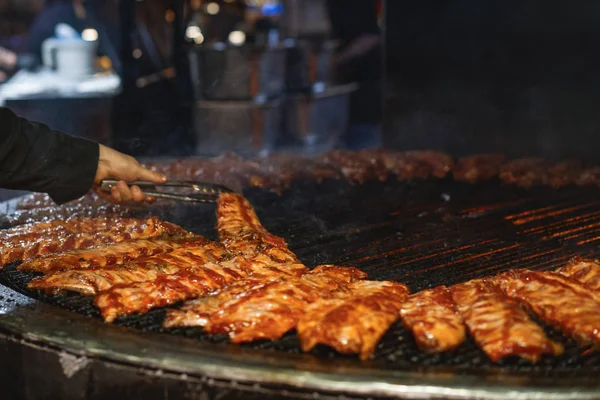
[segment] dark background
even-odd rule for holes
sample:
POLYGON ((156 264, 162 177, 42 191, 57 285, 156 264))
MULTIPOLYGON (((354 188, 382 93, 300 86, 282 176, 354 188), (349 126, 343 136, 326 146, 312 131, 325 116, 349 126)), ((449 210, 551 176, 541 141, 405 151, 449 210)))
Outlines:
POLYGON ((384 116, 383 120, 386 145, 400 148, 438 148, 456 155, 493 151, 505 152, 512 156, 543 155, 552 158, 579 156, 591 161, 599 161, 597 146, 600 136, 600 61, 600 0, 559 1, 555 0, 388 0, 385 5, 386 48, 385 53, 384 116))

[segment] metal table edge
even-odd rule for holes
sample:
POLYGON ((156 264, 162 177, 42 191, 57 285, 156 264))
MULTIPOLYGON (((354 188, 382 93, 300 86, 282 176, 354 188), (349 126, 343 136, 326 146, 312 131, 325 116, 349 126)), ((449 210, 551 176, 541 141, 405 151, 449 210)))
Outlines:
POLYGON ((429 398, 460 399, 473 398, 490 400, 503 399, 600 399, 600 387, 556 387, 531 384, 527 379, 501 373, 497 376, 460 375, 441 372, 424 373, 420 372, 380 371, 374 374, 343 365, 330 365, 331 370, 325 372, 316 359, 313 366, 307 357, 287 354, 285 360, 272 353, 273 359, 264 353, 259 354, 241 349, 231 351, 237 346, 231 346, 223 351, 223 347, 212 346, 189 339, 174 336, 140 332, 133 329, 110 325, 51 306, 35 302, 17 293, 29 303, 0 311, 0 332, 17 337, 27 343, 52 347, 76 355, 173 373, 228 381, 288 386, 304 390, 339 392, 372 396, 387 396, 399 398, 429 398))

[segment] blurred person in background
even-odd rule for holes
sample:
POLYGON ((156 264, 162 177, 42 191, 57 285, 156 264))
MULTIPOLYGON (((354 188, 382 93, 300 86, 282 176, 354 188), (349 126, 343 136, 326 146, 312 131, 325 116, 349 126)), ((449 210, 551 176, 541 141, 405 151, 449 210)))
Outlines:
MULTIPOLYGON (((8 9, 15 10, 24 15, 27 9, 27 14, 36 15, 31 22, 27 32, 20 32, 24 37, 16 48, 10 49, 0 45, 0 82, 21 69, 33 70, 41 64, 42 50, 42 44, 45 40, 55 36, 56 26, 60 23, 68 25, 80 34, 85 29, 92 28, 98 32, 99 54, 109 58, 114 69, 119 72, 121 65, 116 45, 119 39, 116 12, 118 2, 113 0, 30 0, 13 3, 8 9)), ((21 21, 22 24, 30 21, 21 21)), ((23 15, 20 19, 26 19, 23 15)))
POLYGON ((40 64, 36 57, 23 52, 23 40, 26 35, 28 27, 41 9, 43 5, 43 0, 0 0, 0 35, 0 83, 7 79, 20 69, 24 68, 31 69, 40 64))
POLYGON ((360 88, 351 95, 349 128, 343 140, 346 148, 353 149, 372 148, 381 146, 381 119, 382 115, 381 92, 381 48, 382 38, 378 22, 378 12, 379 0, 327 0, 326 4, 328 14, 331 24, 333 37, 341 43, 333 62, 335 79, 339 84, 357 82, 360 88))
POLYGON ((40 65, 40 61, 38 57, 29 53, 18 53, 2 47, 0 47, 0 82, 2 82, 15 72, 21 69, 33 69, 40 65))

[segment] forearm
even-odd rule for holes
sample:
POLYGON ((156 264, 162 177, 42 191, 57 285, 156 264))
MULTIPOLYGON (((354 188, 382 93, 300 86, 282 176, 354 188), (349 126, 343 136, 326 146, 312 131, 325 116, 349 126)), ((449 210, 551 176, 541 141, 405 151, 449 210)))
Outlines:
POLYGON ((17 116, 6 108, 0 108, 0 186, 11 189, 17 189, 48 193, 56 203, 63 203, 83 196, 92 186, 97 171, 99 156, 99 147, 97 143, 74 137, 51 130, 43 124, 33 123, 17 116))

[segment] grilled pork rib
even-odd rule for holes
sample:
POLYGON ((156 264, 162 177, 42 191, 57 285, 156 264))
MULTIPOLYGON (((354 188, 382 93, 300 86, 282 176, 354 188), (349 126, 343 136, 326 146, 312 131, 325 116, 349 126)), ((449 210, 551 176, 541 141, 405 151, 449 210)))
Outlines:
MULTIPOLYGON (((59 232, 69 232, 74 233, 106 231, 115 221, 108 218, 75 218, 67 220, 53 220, 45 222, 31 223, 17 226, 6 230, 0 231, 0 239, 5 240, 16 235, 43 234, 47 234, 59 232)), ((120 219, 122 224, 126 219, 120 219)))
POLYGON ((494 278, 494 282, 509 296, 519 300, 525 304, 545 322, 571 336, 582 345, 600 344, 600 304, 597 300, 598 296, 585 288, 582 284, 571 278, 556 273, 522 270, 511 270, 494 278))
POLYGON ((247 275, 233 265, 229 267, 225 262, 224 265, 210 264, 185 269, 173 274, 162 275, 152 281, 126 285, 118 285, 96 296, 94 303, 99 309, 105 322, 113 322, 117 317, 137 313, 144 313, 154 308, 166 306, 180 301, 205 295, 217 289, 221 288, 247 275))
POLYGON ((362 152, 357 152, 345 150, 336 150, 323 154, 316 159, 325 165, 329 165, 341 171, 349 182, 361 184, 370 180, 376 180, 385 181, 389 173, 383 162, 376 156, 372 153, 362 152))
POLYGON ((498 175, 501 166, 507 157, 501 154, 480 154, 459 159, 453 171, 454 179, 458 181, 465 181, 471 183, 492 179, 498 175))
MULTIPOLYGON (((89 233, 112 232, 120 232, 124 229, 130 229, 142 224, 148 224, 148 221, 138 219, 126 218, 115 218, 99 217, 97 218, 72 218, 64 220, 52 220, 33 223, 29 223, 0 231, 0 240, 4 241, 16 236, 22 237, 26 237, 31 234, 39 234, 46 235, 62 233, 89 233)), ((160 221, 156 217, 152 217, 153 223, 161 223, 166 233, 186 233, 183 229, 171 223, 160 221)))
POLYGON ((538 185, 544 185, 548 183, 549 179, 549 165, 544 159, 538 158, 524 158, 522 159, 512 160, 502 165, 500 169, 499 176, 502 181, 508 184, 514 184, 521 187, 528 188, 538 185))
POLYGON ((88 232, 75 232, 63 231, 32 238, 16 236, 3 240, 0 244, 0 264, 5 265, 20 260, 24 260, 52 253, 58 253, 78 249, 82 249, 118 243, 127 240, 154 238, 166 233, 182 233, 183 229, 173 224, 161 221, 154 217, 146 220, 129 219, 117 221, 112 225, 108 225, 104 231, 88 232))
POLYGON ((66 290, 79 292, 83 294, 92 295, 102 291, 107 290, 116 285, 132 284, 156 279, 161 274, 172 274, 196 266, 200 266, 207 263, 217 263, 229 260, 231 256, 219 243, 209 242, 203 238, 193 242, 182 243, 183 247, 168 253, 148 257, 144 257, 128 263, 110 268, 94 268, 79 270, 58 271, 32 280, 28 287, 54 293, 66 290))
POLYGON ((588 259, 581 257, 576 257, 565 266, 557 270, 556 272, 576 280, 583 284, 587 288, 594 291, 600 291, 600 263, 596 260, 588 259))
POLYGON ((261 339, 275 340, 295 327, 299 318, 310 304, 320 299, 330 297, 333 292, 343 290, 347 284, 356 280, 366 278, 366 274, 355 268, 326 265, 320 266, 300 277, 284 277, 268 281, 250 278, 239 281, 224 289, 211 300, 186 305, 180 310, 170 310, 164 326, 191 326, 200 322, 207 333, 227 333, 233 343, 248 342, 261 339), (213 311, 208 315, 205 304, 210 304, 213 311))
POLYGON ((541 327, 534 322, 520 306, 517 301, 505 295, 501 290, 485 280, 473 280, 450 288, 452 296, 458 310, 467 325, 472 336, 477 344, 488 356, 494 362, 510 356, 517 356, 535 363, 544 354, 558 355, 563 351, 562 346, 548 339, 541 327))
POLYGON ((129 285, 119 285, 99 294, 94 302, 101 310, 103 317, 109 322, 118 316, 139 312, 185 300, 197 298, 229 284, 235 280, 252 275, 263 277, 303 274, 307 271, 306 267, 299 263, 294 255, 287 247, 284 240, 267 232, 258 219, 252 207, 246 199, 237 194, 224 194, 219 197, 217 209, 218 232, 225 249, 238 256, 230 261, 205 264, 198 262, 190 264, 195 268, 177 272, 172 275, 160 276, 153 281, 133 283, 129 285))
POLYGON ((123 285, 118 285, 97 295, 94 302, 96 306, 100 308, 102 315, 106 322, 111 322, 119 316, 146 312, 153 308, 166 306, 181 301, 198 298, 229 285, 235 281, 255 274, 261 279, 266 279, 270 276, 282 276, 286 274, 299 275, 306 271, 305 267, 300 264, 280 265, 276 267, 259 262, 253 262, 241 257, 237 257, 229 261, 218 263, 208 263, 192 264, 176 273, 158 276, 155 280, 123 285))
POLYGON ((600 183, 600 166, 595 166, 582 170, 578 177, 575 179, 575 183, 579 186, 593 185, 598 186, 600 183))
POLYGON ((170 252, 180 248, 199 246, 209 241, 199 235, 194 237, 175 238, 170 240, 164 239, 143 239, 123 242, 105 247, 81 250, 75 250, 60 254, 51 254, 22 263, 17 269, 24 271, 33 271, 46 273, 63 270, 85 269, 92 268, 102 268, 113 265, 122 264, 143 257, 148 257, 170 252))
POLYGON ((567 185, 574 184, 581 174, 582 170, 582 164, 581 160, 571 159, 559 162, 549 167, 548 174, 549 172, 549 185, 555 188, 559 188, 567 185))
POLYGON ((309 351, 318 344, 327 345, 344 354, 359 354, 362 360, 367 359, 373 352, 378 342, 388 329, 392 323, 398 319, 401 305, 410 292, 405 285, 399 283, 386 281, 358 281, 348 285, 346 290, 335 293, 331 299, 319 300, 308 307, 298 322, 297 329, 303 351, 309 351))
POLYGON ((419 292, 408 297, 406 301, 402 303, 400 313, 403 325, 412 332, 416 342, 420 349, 427 352, 442 352, 454 349, 464 342, 466 334, 463 319, 457 311, 449 290, 444 285, 435 288, 419 292))
POLYGON ((61 293, 65 291, 77 292, 83 295, 91 296, 107 290, 117 285, 126 285, 139 282, 152 281, 163 275, 173 274, 189 268, 166 263, 146 263, 141 265, 135 264, 127 264, 114 267, 96 269, 78 270, 71 270, 52 273, 43 277, 36 278, 31 281, 28 286, 29 289, 40 290, 53 294, 61 293))
POLYGON ((263 227, 250 203, 241 195, 230 193, 220 195, 218 202, 217 213, 217 229, 220 241, 230 252, 241 255, 258 253, 262 252, 267 253, 271 253, 275 259, 281 262, 294 263, 298 262, 297 257, 288 248, 285 240, 270 233, 263 227))

